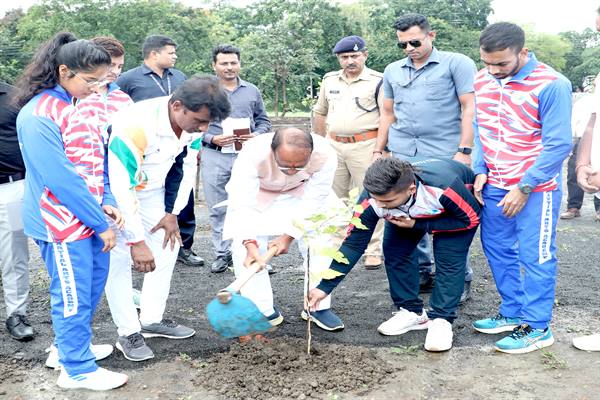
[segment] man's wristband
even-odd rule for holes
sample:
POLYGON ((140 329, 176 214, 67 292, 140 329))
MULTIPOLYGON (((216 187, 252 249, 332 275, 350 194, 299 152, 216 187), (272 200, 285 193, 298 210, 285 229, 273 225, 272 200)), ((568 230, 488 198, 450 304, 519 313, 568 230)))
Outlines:
POLYGON ((247 239, 242 241, 242 243, 245 247, 248 244, 254 244, 257 248, 259 247, 258 242, 254 239, 247 239))
POLYGON ((375 151, 371 152, 374 154, 379 153, 377 154, 382 154, 383 156, 383 152, 381 151, 375 151))

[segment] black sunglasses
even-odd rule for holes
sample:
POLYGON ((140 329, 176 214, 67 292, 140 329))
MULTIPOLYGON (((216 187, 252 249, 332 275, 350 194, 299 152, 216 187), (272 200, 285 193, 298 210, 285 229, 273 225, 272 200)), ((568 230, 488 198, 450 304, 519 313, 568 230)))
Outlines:
POLYGON ((397 44, 397 46, 401 49, 406 49, 408 44, 410 44, 413 48, 417 48, 421 46, 422 45, 422 41, 420 40, 411 40, 406 42, 400 41, 397 44))

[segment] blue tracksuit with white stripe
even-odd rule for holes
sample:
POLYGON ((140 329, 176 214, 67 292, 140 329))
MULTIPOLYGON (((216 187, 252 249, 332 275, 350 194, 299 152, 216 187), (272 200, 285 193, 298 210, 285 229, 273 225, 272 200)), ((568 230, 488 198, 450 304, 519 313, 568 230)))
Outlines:
POLYGON ((475 152, 473 167, 476 174, 486 174, 488 178, 483 191, 484 206, 481 227, 482 245, 492 271, 502 302, 499 311, 504 317, 518 317, 533 328, 545 330, 551 319, 554 300, 557 266, 555 235, 561 197, 561 167, 571 148, 571 86, 568 80, 548 66, 539 62, 530 53, 528 62, 512 77, 503 81, 496 79, 485 70, 480 71, 475 78, 476 115, 474 120, 475 130, 475 152), (530 185, 533 189, 523 209, 514 218, 507 218, 497 204, 512 190, 517 190, 519 183, 530 185))
POLYGON ((109 254, 102 252, 103 242, 98 235, 110 228, 101 206, 106 204, 115 206, 106 177, 104 148, 101 136, 90 135, 86 130, 70 129, 69 120, 73 107, 73 99, 62 87, 56 86, 37 95, 24 106, 17 117, 17 133, 27 171, 25 183, 24 210, 24 229, 26 234, 34 239, 39 246, 51 280, 50 287, 52 320, 60 361, 70 376, 96 371, 97 367, 94 356, 90 349, 92 317, 104 289, 108 274, 109 254))

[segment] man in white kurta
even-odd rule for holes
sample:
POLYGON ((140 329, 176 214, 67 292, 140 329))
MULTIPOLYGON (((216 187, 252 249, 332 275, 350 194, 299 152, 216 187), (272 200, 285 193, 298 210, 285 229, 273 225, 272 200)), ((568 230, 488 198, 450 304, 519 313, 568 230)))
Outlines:
MULTIPOLYGON (((239 276, 246 266, 255 261, 265 265, 262 255, 273 245, 278 247, 277 255, 286 253, 293 239, 301 239, 303 234, 292 222, 317 213, 325 206, 339 201, 331 189, 337 163, 335 151, 325 139, 317 135, 309 134, 295 128, 287 128, 255 137, 245 144, 233 167, 231 178, 226 187, 228 195, 228 209, 224 225, 224 239, 232 239, 232 256, 236 275, 239 276)), ((242 287, 241 294, 253 301, 274 326, 280 324, 284 319, 273 304, 273 294, 269 276, 266 270, 262 269, 242 287)), ((311 316, 316 325, 325 330, 336 331, 344 328, 343 322, 330 309, 331 299, 327 298, 311 316)), ((311 253, 310 270, 317 273, 328 268, 331 258, 311 253)), ((307 247, 305 241, 300 240, 298 244, 306 264, 307 247)), ((311 279, 310 288, 316 287, 320 281, 311 279)), ((303 310, 302 317, 306 320, 307 314, 303 310)))

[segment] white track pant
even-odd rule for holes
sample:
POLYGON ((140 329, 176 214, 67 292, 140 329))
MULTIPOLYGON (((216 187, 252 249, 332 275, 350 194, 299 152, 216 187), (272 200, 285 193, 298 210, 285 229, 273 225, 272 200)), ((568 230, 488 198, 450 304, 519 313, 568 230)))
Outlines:
POLYGON ((178 243, 172 252, 169 245, 163 250, 164 229, 150 234, 151 228, 155 226, 165 214, 164 209, 164 190, 154 190, 156 191, 138 193, 139 210, 145 230, 145 241, 152 251, 156 266, 155 272, 145 273, 140 304, 141 310, 139 320, 133 300, 132 281, 132 265, 130 253, 130 248, 126 243, 123 235, 119 234, 117 246, 111 251, 110 270, 105 291, 113 319, 117 327, 119 336, 128 336, 141 330, 140 323, 144 325, 160 322, 163 318, 170 287, 171 279, 179 248, 178 243))

